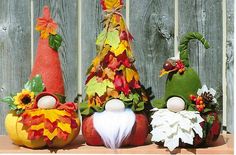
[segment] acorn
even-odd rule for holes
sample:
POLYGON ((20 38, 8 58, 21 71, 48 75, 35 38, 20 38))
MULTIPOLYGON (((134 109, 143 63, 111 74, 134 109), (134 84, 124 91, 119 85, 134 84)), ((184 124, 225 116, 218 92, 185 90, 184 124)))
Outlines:
POLYGON ((174 69, 175 67, 175 61, 170 59, 168 59, 168 61, 167 59, 163 65, 163 69, 166 71, 169 71, 174 69))

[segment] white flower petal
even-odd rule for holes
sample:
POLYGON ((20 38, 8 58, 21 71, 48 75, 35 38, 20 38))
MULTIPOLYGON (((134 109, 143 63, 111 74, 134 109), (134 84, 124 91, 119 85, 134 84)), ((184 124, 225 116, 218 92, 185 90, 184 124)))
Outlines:
POLYGON ((197 94, 199 96, 203 93, 202 89, 198 89, 197 94))
POLYGON ((202 88, 201 88, 203 93, 206 92, 208 92, 208 89, 206 85, 203 85, 202 88))
POLYGON ((212 88, 210 88, 209 93, 210 91, 210 95, 211 93, 214 97, 216 93, 216 91, 212 88))
POLYGON ((215 99, 214 97, 211 104, 213 104, 213 105, 217 103, 216 97, 215 99))
POLYGON ((166 139, 164 143, 164 145, 166 148, 167 146, 169 150, 172 151, 177 147, 179 146, 179 139, 175 138, 170 138, 172 139, 166 139))

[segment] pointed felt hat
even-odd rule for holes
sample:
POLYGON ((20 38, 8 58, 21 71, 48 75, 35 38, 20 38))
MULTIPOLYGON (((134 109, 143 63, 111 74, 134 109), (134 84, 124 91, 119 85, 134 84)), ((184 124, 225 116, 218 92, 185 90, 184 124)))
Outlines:
POLYGON ((50 16, 50 11, 48 6, 44 6, 43 11, 43 16, 37 19, 37 21, 36 30, 40 31, 40 37, 38 43, 37 51, 35 60, 31 75, 30 74, 30 79, 38 74, 42 76, 43 81, 45 85, 46 90, 45 91, 55 94, 62 95, 64 96, 64 83, 63 79, 61 66, 59 58, 58 49, 60 45, 62 40, 60 36, 60 35, 57 34, 56 30, 58 26, 53 20, 50 16))

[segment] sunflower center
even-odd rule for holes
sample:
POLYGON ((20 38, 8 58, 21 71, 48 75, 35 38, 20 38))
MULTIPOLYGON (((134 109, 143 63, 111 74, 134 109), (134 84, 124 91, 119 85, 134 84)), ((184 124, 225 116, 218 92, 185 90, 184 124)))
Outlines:
POLYGON ((21 99, 22 103, 27 104, 29 104, 31 101, 31 97, 28 95, 25 96, 21 99))

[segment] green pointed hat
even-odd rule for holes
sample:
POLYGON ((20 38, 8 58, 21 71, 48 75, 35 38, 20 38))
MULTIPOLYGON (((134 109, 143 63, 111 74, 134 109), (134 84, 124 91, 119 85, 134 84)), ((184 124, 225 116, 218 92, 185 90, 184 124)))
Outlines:
POLYGON ((166 60, 161 71, 160 76, 165 75, 163 74, 168 74, 165 87, 165 93, 163 97, 152 102, 153 107, 162 108, 166 107, 166 103, 169 98, 174 96, 181 97, 185 102, 186 106, 185 108, 190 110, 191 106, 189 106, 192 102, 189 96, 192 95, 196 95, 199 88, 201 88, 201 83, 200 79, 198 75, 194 69, 190 67, 189 62, 189 57, 188 44, 190 40, 195 39, 196 39, 202 42, 206 49, 210 47, 207 41, 202 35, 197 32, 189 32, 181 38, 179 46, 179 59, 174 58, 170 58, 166 60))

